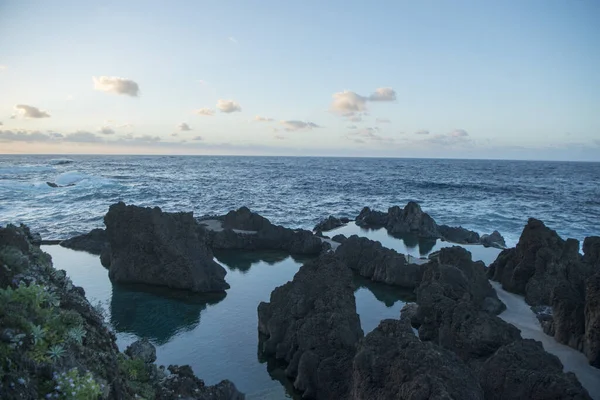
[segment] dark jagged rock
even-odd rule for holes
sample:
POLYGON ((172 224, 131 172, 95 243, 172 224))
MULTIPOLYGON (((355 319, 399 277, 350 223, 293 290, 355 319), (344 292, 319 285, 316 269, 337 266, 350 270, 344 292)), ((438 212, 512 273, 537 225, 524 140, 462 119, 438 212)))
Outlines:
POLYGON ((356 225, 366 227, 371 227, 378 228, 387 226, 388 217, 386 213, 378 211, 372 210, 368 207, 364 207, 356 218, 356 225))
POLYGON ((420 322, 419 337, 423 340, 432 341, 454 352, 465 361, 481 359, 493 354, 498 348, 521 337, 517 328, 494 316, 505 308, 504 304, 498 299, 495 292, 485 277, 484 266, 479 262, 472 262, 469 252, 460 247, 442 248, 437 257, 427 264, 421 284, 417 290, 417 300, 418 308, 417 317, 420 322))
POLYGON ((391 207, 388 211, 388 215, 386 229, 393 234, 411 234, 419 237, 436 238, 440 237, 440 233, 436 222, 427 213, 423 212, 420 206, 415 202, 410 201, 403 209, 397 206, 391 207))
POLYGON ((338 242, 338 243, 342 243, 347 240, 347 238, 346 236, 342 234, 339 234, 332 237, 332 240, 338 242))
POLYGON ((86 234, 80 235, 60 242, 60 246, 80 251, 85 251, 92 254, 100 255, 105 247, 109 245, 108 238, 104 229, 94 229, 86 234))
POLYGON ((212 230, 203 225, 200 220, 200 230, 206 234, 206 242, 212 249, 227 250, 280 250, 295 254, 318 254, 328 248, 328 244, 324 243, 310 231, 304 230, 295 230, 272 224, 269 220, 251 211, 245 206, 238 210, 232 211, 222 217, 217 217, 223 224, 223 230, 212 230))
POLYGON ((156 359, 156 349, 148 340, 144 338, 135 342, 128 346, 124 352, 133 359, 139 359, 146 363, 153 363, 156 359))
POLYGON ((353 363, 353 377, 351 394, 346 398, 355 399, 450 399, 473 400, 483 399, 483 392, 476 377, 470 369, 452 353, 437 346, 430 342, 422 342, 413 333, 408 323, 389 319, 381 322, 379 326, 362 340, 353 363))
POLYGON ((591 398, 587 392, 572 373, 563 373, 563 365, 557 357, 545 352, 541 343, 530 339, 516 341, 502 347, 493 355, 484 362, 479 373, 481 386, 484 391, 486 400, 526 400, 559 399, 586 400, 591 398))
POLYGON ((480 240, 481 244, 485 247, 493 247, 502 249, 506 248, 506 244, 504 239, 502 235, 496 230, 489 235, 485 234, 481 236, 480 240))
POLYGON ((317 224, 313 229, 313 231, 321 232, 333 230, 334 229, 344 225, 345 223, 340 219, 336 218, 332 216, 329 216, 329 217, 322 221, 317 224))
POLYGON ((418 318, 418 304, 414 303, 406 303, 403 307, 400 312, 400 320, 406 321, 410 322, 411 326, 418 328, 421 324, 418 318))
POLYGON ((504 250, 490 266, 488 276, 492 279, 500 282, 505 290, 516 293, 525 295, 525 299, 529 305, 549 305, 552 292, 560 281, 567 280, 567 276, 578 269, 580 264, 579 243, 573 239, 565 241, 559 237, 556 232, 546 227, 542 221, 530 218, 522 233, 516 248, 504 250))
POLYGON ((51 182, 46 182, 48 186, 53 187, 51 188, 55 188, 59 187, 59 185, 55 183, 51 182))
MULTIPOLYGON (((572 239, 562 240, 555 231, 546 227, 541 221, 531 218, 525 227, 516 248, 504 250, 488 270, 489 277, 500 282, 506 290, 525 295, 526 302, 534 306, 551 306, 552 315, 544 315, 541 324, 545 333, 551 335, 558 341, 588 354, 586 348, 594 347, 588 339, 594 323, 586 316, 596 314, 599 304, 590 306, 586 304, 590 297, 588 279, 600 270, 598 260, 600 256, 600 238, 596 237, 585 238, 583 247, 584 253, 583 258, 579 253, 579 241, 572 239)), ((592 364, 598 356, 588 356, 592 364)), ((600 337, 595 339, 596 346, 600 347, 600 337)))
POLYGON ((587 280, 586 287, 585 316, 585 326, 584 351, 591 365, 600 368, 600 271, 587 280))
POLYGON ((303 393, 306 398, 326 399, 347 398, 351 376, 351 367, 357 342, 364 336, 356 309, 351 270, 332 254, 324 254, 317 259, 304 264, 291 281, 275 289, 271 294, 269 303, 262 302, 258 307, 258 324, 259 332, 266 336, 261 350, 267 355, 271 355, 287 363, 286 375, 294 379, 294 387, 303 393))
POLYGON ((459 226, 460 227, 452 227, 445 225, 439 225, 438 228, 441 236, 444 240, 455 243, 462 244, 472 244, 479 243, 480 237, 478 233, 459 226))
POLYGON ((380 242, 370 240, 366 238, 353 235, 342 243, 336 250, 336 255, 349 267, 364 277, 369 278, 375 281, 412 289, 416 288, 420 284, 422 273, 422 265, 408 263, 405 256, 393 250, 383 247, 380 242))
POLYGON ((110 263, 109 276, 113 282, 128 283, 140 283, 201 292, 217 292, 230 288, 224 279, 226 273, 225 269, 215 262, 211 251, 199 237, 196 222, 191 213, 165 213, 158 208, 145 208, 134 206, 128 206, 121 202, 111 206, 104 219, 110 246, 110 263))
POLYGON ((600 270, 600 237, 596 236, 590 237, 585 237, 582 248, 584 253, 583 262, 591 266, 596 270, 600 270))
POLYGON ((197 378, 194 374, 190 366, 183 366, 169 365, 168 370, 171 374, 162 380, 160 389, 157 394, 156 400, 176 400, 181 399, 208 400, 244 400, 245 396, 239 392, 233 383, 227 380, 222 381, 214 386, 206 386, 203 380, 197 378))

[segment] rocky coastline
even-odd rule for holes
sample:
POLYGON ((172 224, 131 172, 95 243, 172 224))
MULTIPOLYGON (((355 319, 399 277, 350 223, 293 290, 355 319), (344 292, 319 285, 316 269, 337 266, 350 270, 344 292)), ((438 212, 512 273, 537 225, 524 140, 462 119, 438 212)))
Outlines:
MULTIPOLYGON (((225 293, 229 286, 224 268, 214 261, 214 252, 274 250, 313 258, 302 266, 291 281, 272 291, 269 302, 260 303, 257 308, 260 353, 285 364, 285 374, 303 398, 326 399, 430 398, 435 399, 592 399, 573 373, 565 373, 560 359, 546 352, 540 342, 522 338, 519 329, 498 317, 506 308, 487 279, 499 282, 505 290, 523 295, 536 312, 545 333, 587 355, 591 367, 600 367, 600 237, 588 237, 583 244, 583 255, 579 253, 579 243, 573 239, 564 240, 538 220, 529 220, 516 247, 508 250, 498 231, 484 236, 464 228, 439 225, 413 201, 403 207, 393 206, 385 213, 365 207, 355 219, 357 226, 384 229, 392 236, 408 235, 460 244, 476 244, 504 249, 489 267, 472 259, 470 253, 461 246, 446 247, 417 263, 378 242, 358 236, 335 235, 329 240, 322 233, 344 226, 351 220, 330 216, 315 227, 314 232, 282 227, 244 207, 224 215, 195 217, 190 213, 172 213, 120 203, 111 206, 104 219, 106 228, 60 242, 62 246, 99 255, 112 282, 152 285, 201 293, 225 293), (399 319, 383 320, 376 329, 365 336, 355 307, 353 275, 414 292, 417 300, 404 308, 399 319)), ((40 395, 43 379, 78 368, 79 374, 89 373, 108 388, 93 398, 132 398, 138 385, 119 369, 120 360, 141 365, 148 376, 144 390, 151 390, 150 398, 169 399, 176 395, 197 399, 240 399, 244 397, 229 380, 208 387, 187 367, 170 366, 167 370, 156 367, 152 344, 143 340, 120 354, 113 335, 103 324, 101 316, 89 305, 81 288, 66 289, 68 278, 57 282, 50 258, 37 247, 42 241, 25 227, 0 228, 0 260, 7 266, 0 276, 1 290, 15 290, 26 285, 49 285, 64 298, 76 297, 74 311, 82 315, 87 338, 78 346, 87 346, 106 357, 101 363, 78 359, 47 365, 31 367, 29 342, 13 355, 40 395)), ((1 390, 15 390, 14 375, 5 366, 1 390)), ((31 333, 18 325, 9 334, 30 338, 31 333)), ((24 391, 10 398, 34 398, 24 391)))

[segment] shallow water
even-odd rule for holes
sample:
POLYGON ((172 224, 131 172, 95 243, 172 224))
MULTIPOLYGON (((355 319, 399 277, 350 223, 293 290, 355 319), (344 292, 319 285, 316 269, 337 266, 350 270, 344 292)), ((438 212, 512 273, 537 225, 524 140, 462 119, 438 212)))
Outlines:
MULTIPOLYGON (((157 363, 162 364, 190 364, 198 376, 213 385, 223 379, 230 379, 250 399, 278 399, 292 397, 283 386, 289 387, 276 363, 258 358, 257 306, 262 301, 268 301, 272 290, 292 279, 305 258, 296 259, 278 252, 231 252, 216 254, 216 258, 227 270, 226 280, 231 286, 225 297, 219 298, 194 295, 183 292, 176 292, 137 286, 112 285, 97 256, 56 246, 41 246, 52 256, 55 268, 65 269, 75 284, 83 287, 89 300, 94 304, 99 301, 103 303, 109 323, 116 332, 118 345, 122 349, 139 338, 148 337, 157 348, 157 363)), ((405 299, 410 300, 412 294, 356 277, 356 302, 363 329, 367 334, 386 318, 398 318, 405 299)))
POLYGON ((72 163, 65 164, 64 156, 0 155, 0 224, 24 222, 48 239, 64 239, 103 226, 103 217, 110 205, 118 201, 144 206, 159 206, 167 211, 194 211, 196 215, 219 214, 246 205, 278 224, 311 229, 317 222, 331 214, 353 218, 366 206, 384 211, 392 205, 404 205, 410 200, 417 201, 438 223, 454 226, 462 225, 479 233, 491 233, 495 228, 503 234, 509 246, 515 245, 528 217, 538 217, 562 236, 581 240, 586 236, 600 234, 597 222, 600 218, 600 163, 409 159, 272 157, 70 156, 72 163), (51 189, 45 181, 76 185, 51 189))

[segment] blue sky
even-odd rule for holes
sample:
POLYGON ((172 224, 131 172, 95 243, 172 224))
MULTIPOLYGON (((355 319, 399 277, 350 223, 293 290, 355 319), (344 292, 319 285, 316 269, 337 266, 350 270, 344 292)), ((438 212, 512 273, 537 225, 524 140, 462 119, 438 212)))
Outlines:
POLYGON ((600 24, 600 2, 583 0, 559 1, 306 1, 298 2, 104 1, 100 2, 0 0, 0 153, 134 153, 323 155, 600 160, 600 24))

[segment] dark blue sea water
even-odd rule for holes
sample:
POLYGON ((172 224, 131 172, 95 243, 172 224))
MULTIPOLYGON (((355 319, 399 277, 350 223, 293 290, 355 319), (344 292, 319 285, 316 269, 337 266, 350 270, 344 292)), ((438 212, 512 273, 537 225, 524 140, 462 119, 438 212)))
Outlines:
POLYGON ((120 200, 138 205, 158 206, 168 211, 194 211, 196 215, 224 212, 245 205, 269 218, 273 222, 291 227, 312 228, 317 221, 330 214, 355 217, 363 206, 384 210, 393 205, 402 205, 414 199, 439 223, 463 226, 485 234, 497 229, 505 236, 509 245, 515 244, 528 217, 537 217, 564 236, 581 240, 586 236, 600 234, 600 163, 411 159, 254 157, 108 156, 68 156, 72 163, 61 165, 62 156, 4 156, 0 157, 0 223, 25 222, 49 239, 65 238, 102 226, 102 218, 110 204, 120 200), (45 181, 63 184, 76 183, 72 187, 50 188, 45 181))

